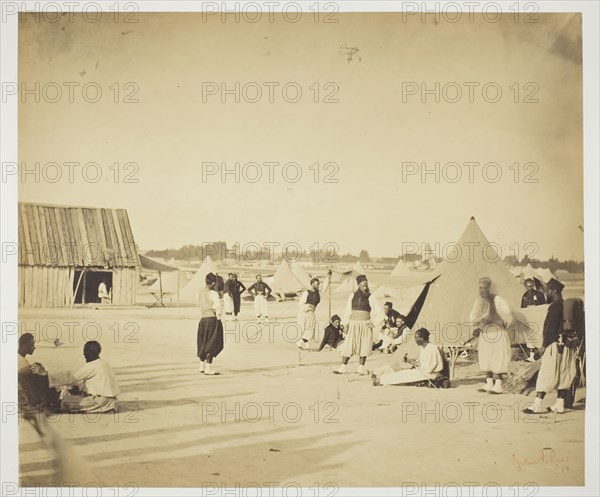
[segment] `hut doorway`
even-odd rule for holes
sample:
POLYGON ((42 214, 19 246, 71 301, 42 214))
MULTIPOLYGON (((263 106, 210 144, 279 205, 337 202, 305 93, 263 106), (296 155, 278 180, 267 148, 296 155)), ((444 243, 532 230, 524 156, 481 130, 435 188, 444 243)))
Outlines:
POLYGON ((73 291, 75 294, 74 304, 96 303, 100 303, 100 300, 98 296, 98 288, 101 282, 105 283, 108 292, 111 293, 113 278, 113 273, 109 271, 81 270, 74 270, 73 287, 73 291))

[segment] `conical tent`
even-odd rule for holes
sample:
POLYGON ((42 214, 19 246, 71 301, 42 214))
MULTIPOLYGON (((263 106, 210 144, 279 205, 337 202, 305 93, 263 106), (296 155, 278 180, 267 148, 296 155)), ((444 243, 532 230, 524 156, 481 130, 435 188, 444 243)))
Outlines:
POLYGON ((335 293, 351 293, 356 291, 357 287, 354 276, 350 276, 345 278, 333 291, 335 293))
POLYGON ((295 277, 289 264, 287 261, 283 260, 272 278, 273 278, 272 284, 269 283, 274 293, 277 293, 282 295, 286 294, 295 293, 304 289, 308 288, 295 277))
POLYGON ((538 278, 538 275, 537 270, 532 267, 531 264, 526 264, 528 265, 523 268, 522 269, 522 276, 524 279, 531 278, 538 278))
POLYGON ((524 318, 518 315, 523 288, 509 270, 508 266, 498 255, 481 230, 473 216, 461 237, 447 258, 440 265, 439 270, 440 276, 431 285, 422 309, 417 319, 416 326, 427 328, 432 334, 432 341, 442 344, 460 344, 472 337, 472 327, 469 323, 469 318, 474 302, 478 297, 478 284, 480 277, 488 276, 493 282, 492 291, 503 298, 511 308, 519 324, 518 331, 512 330, 512 341, 520 343, 524 341, 523 335, 528 332, 524 324, 524 318))
MULTIPOLYGON (((335 293, 351 293, 357 290, 356 277, 359 275, 364 275, 368 276, 364 267, 360 262, 361 261, 357 261, 349 272, 344 273, 343 278, 341 282, 333 291, 335 293)), ((370 282, 369 282, 371 290, 377 287, 370 282)))
POLYGON ((199 291, 206 285, 205 280, 206 275, 211 272, 216 274, 219 271, 217 266, 211 258, 208 255, 193 277, 179 293, 179 302, 195 302, 199 291))
POLYGON ((372 294, 379 299, 382 304, 386 301, 392 301, 394 309, 406 315, 411 311, 413 305, 423 290, 424 285, 407 288, 397 288, 386 286, 379 286, 372 294))
POLYGON ((426 246, 424 251, 422 254, 422 260, 423 262, 428 261, 435 258, 433 250, 432 250, 430 245, 427 241, 426 246))
POLYGON ((514 277, 520 277, 522 274, 522 267, 518 266, 513 266, 509 268, 509 269, 511 273, 514 277))
POLYGON ((391 276, 398 277, 410 275, 414 274, 414 272, 410 270, 409 266, 408 265, 401 257, 398 262, 397 264, 390 274, 391 276))
POLYGON ((547 283, 550 279, 554 278, 554 275, 550 269, 546 268, 538 268, 537 271, 537 276, 542 282, 547 283))
POLYGON ((353 267, 353 272, 357 275, 364 274, 362 275, 366 274, 366 271, 364 267, 361 263, 360 261, 356 261, 355 265, 353 267))
POLYGON ((300 283, 306 288, 310 288, 310 279, 311 279, 300 262, 295 262, 291 264, 291 269, 293 274, 300 283))

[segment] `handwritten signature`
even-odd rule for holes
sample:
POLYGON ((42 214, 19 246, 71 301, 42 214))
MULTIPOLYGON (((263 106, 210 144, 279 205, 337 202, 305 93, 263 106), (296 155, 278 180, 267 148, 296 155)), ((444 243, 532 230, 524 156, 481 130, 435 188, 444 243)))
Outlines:
POLYGON ((516 465, 519 472, 522 472, 523 466, 527 466, 543 464, 551 466, 556 470, 560 470, 562 472, 569 471, 569 460, 570 452, 564 457, 558 457, 556 454, 554 449, 550 448, 543 448, 538 456, 534 458, 527 458, 519 459, 513 452, 512 459, 516 465))

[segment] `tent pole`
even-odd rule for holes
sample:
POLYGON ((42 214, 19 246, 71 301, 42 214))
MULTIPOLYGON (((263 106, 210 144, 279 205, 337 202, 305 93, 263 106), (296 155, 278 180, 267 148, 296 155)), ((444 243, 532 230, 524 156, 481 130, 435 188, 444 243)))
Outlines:
POLYGON ((160 299, 160 303, 162 307, 164 307, 163 298, 162 276, 162 272, 160 271, 158 272, 159 280, 159 285, 160 299))
POLYGON ((180 270, 178 266, 177 271, 177 307, 179 307, 179 300, 180 282, 180 270))

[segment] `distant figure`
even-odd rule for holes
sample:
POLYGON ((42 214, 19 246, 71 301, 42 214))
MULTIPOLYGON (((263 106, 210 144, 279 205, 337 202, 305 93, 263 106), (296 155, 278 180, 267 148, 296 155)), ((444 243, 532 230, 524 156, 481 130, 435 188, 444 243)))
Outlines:
POLYGON ((478 347, 478 352, 480 369, 486 372, 486 384, 478 390, 485 392, 499 394, 503 392, 502 385, 502 375, 508 373, 511 360, 511 344, 507 328, 512 321, 512 312, 504 299, 491 292, 492 280, 486 276, 479 280, 479 292, 480 296, 475 302, 470 315, 470 321, 475 327, 473 334, 479 336, 478 347))
POLYGON ((98 298, 100 303, 105 304, 110 303, 110 295, 105 280, 102 280, 99 285, 98 288, 98 298))
MULTIPOLYGON (((524 283, 527 290, 522 297, 521 304, 521 308, 526 308, 530 306, 535 306, 542 305, 546 303, 546 299, 544 293, 536 289, 535 282, 533 278, 527 278, 524 283)), ((527 360, 531 362, 535 361, 535 352, 536 348, 534 344, 530 343, 526 343, 529 350, 529 356, 527 360)))
POLYGON ((241 294, 247 289, 242 282, 238 280, 238 276, 237 273, 232 273, 232 279, 226 292, 229 293, 232 300, 233 306, 233 319, 237 322, 237 317, 240 311, 241 305, 241 294))
MULTIPOLYGON (((316 308, 319 304, 321 299, 320 294, 320 280, 314 276, 310 281, 311 288, 303 292, 299 299, 299 308, 298 323, 302 332, 301 338, 295 344, 302 349, 309 349, 309 341, 313 341, 317 324, 315 314, 316 308)), ((324 292, 329 285, 329 273, 323 289, 324 292)))
POLYGON ((342 349, 342 362, 339 368, 333 372, 337 374, 344 374, 351 356, 359 355, 359 365, 356 372, 360 375, 366 374, 365 365, 367 357, 371 354, 373 343, 373 328, 381 326, 384 317, 382 308, 376 298, 370 293, 367 279, 365 275, 360 275, 355 278, 359 289, 349 296, 342 321, 346 326, 347 333, 342 349))
POLYGON ((58 408, 59 393, 54 389, 49 387, 49 379, 48 374, 43 365, 37 362, 30 364, 26 357, 28 355, 32 355, 35 350, 35 337, 30 333, 25 333, 19 337, 18 348, 18 381, 19 407, 23 413, 29 413, 34 412, 42 408, 53 404, 58 408))
POLYGON ((326 345, 332 349, 336 349, 340 343, 343 339, 343 333, 344 329, 341 323, 341 318, 336 314, 331 317, 330 322, 324 331, 324 336, 319 348, 318 351, 322 351, 326 345))
POLYGON ((97 341, 89 341, 84 344, 83 354, 87 363, 72 376, 74 384, 62 398, 61 407, 64 411, 76 413, 101 413, 115 410, 117 398, 120 392, 116 378, 110 364, 100 358, 101 346, 97 341))
POLYGON ((530 414, 537 414, 541 412, 541 404, 546 394, 557 389, 557 398, 556 403, 546 410, 560 414, 564 413, 566 397, 576 375, 576 348, 578 344, 576 333, 565 332, 564 307, 562 292, 564 285, 553 277, 546 285, 546 292, 552 302, 548 308, 543 330, 543 345, 540 351, 542 357, 536 385, 536 397, 532 405, 523 410, 530 414))
POLYGON ((228 278, 225 282, 224 286, 224 290, 223 301, 224 307, 225 321, 232 321, 234 313, 234 307, 232 291, 233 284, 234 280, 233 279, 234 273, 229 273, 228 278))
POLYGON ((247 289, 249 293, 254 296, 254 304, 255 314, 259 322, 268 320, 268 304, 267 300, 272 291, 268 284, 267 284, 262 281, 262 277, 260 274, 256 276, 256 282, 247 289))
POLYGON ((381 385, 391 385, 410 384, 433 381, 441 374, 444 366, 444 362, 439 348, 435 345, 429 342, 430 333, 426 328, 421 328, 415 332, 415 342, 422 348, 418 360, 410 359, 405 359, 405 364, 413 367, 409 369, 402 364, 398 363, 378 368, 371 374, 372 381, 374 386, 381 385))
POLYGON ((201 318, 198 326, 197 337, 197 355, 202 364, 198 370, 206 375, 213 375, 217 374, 212 368, 213 359, 224 349, 224 337, 223 326, 221 320, 221 314, 222 310, 219 296, 215 289, 217 282, 217 276, 212 273, 208 273, 205 278, 206 287, 201 290, 198 294, 198 306, 201 311, 201 318))
POLYGON ((526 292, 522 295, 521 308, 526 308, 532 306, 542 305, 546 303, 546 299, 544 293, 540 291, 535 288, 535 283, 533 278, 527 278, 525 281, 526 292))

